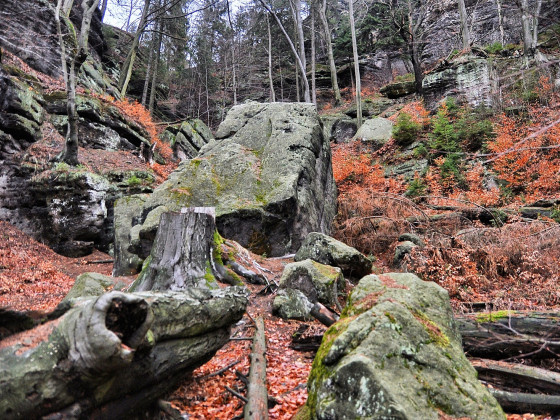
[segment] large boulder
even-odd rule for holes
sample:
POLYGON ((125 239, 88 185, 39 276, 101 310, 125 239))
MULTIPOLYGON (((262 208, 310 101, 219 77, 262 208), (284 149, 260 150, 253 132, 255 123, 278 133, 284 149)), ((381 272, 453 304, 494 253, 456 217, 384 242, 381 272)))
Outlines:
POLYGON ((345 282, 340 269, 326 265, 308 259, 303 261, 291 263, 285 266, 279 285, 280 289, 292 289, 301 291, 312 303, 319 302, 328 305, 333 306, 337 305, 338 290, 344 290, 345 282))
POLYGON ((364 121, 364 122, 354 137, 354 139, 359 139, 377 149, 386 144, 392 136, 393 122, 384 118, 375 118, 364 121))
POLYGON ((476 372, 463 353, 461 338, 454 320, 447 292, 435 283, 425 282, 412 274, 393 273, 379 276, 373 275, 364 277, 353 291, 341 319, 326 332, 314 362, 308 383, 308 408, 312 419, 388 418, 393 419, 439 419, 443 415, 451 418, 490 419, 504 419, 504 414, 497 402, 477 379, 476 372))
POLYGON ((294 319, 304 321, 314 319, 310 314, 313 305, 305 294, 299 290, 295 289, 280 289, 275 297, 273 304, 273 313, 284 319, 294 319))
POLYGON ((324 128, 324 136, 330 141, 338 144, 348 142, 357 133, 357 123, 355 119, 343 114, 336 114, 332 115, 326 115, 321 117, 324 128))
POLYGON ((311 259, 322 264, 339 267, 344 275, 350 278, 360 278, 371 273, 372 267, 372 262, 364 255, 354 248, 347 245, 340 241, 319 232, 313 232, 307 236, 301 247, 296 254, 294 258, 295 261, 302 261, 307 259, 311 259))
MULTIPOLYGON (((320 120, 314 107, 309 104, 274 103, 268 104, 248 103, 233 107, 218 129, 215 140, 203 147, 197 158, 182 162, 168 180, 159 186, 144 204, 141 217, 133 225, 144 225, 147 215, 155 208, 165 206, 171 211, 176 211, 184 207, 216 207, 217 229, 222 236, 233 239, 252 251, 270 256, 278 256, 296 251, 309 233, 314 231, 329 232, 336 212, 336 189, 333 178, 329 143, 323 136, 320 120)), ((147 258, 146 249, 136 249, 137 253, 147 258)), ((140 228, 146 238, 149 232, 145 229, 140 228)), ((157 225, 149 228, 155 230, 157 225)))

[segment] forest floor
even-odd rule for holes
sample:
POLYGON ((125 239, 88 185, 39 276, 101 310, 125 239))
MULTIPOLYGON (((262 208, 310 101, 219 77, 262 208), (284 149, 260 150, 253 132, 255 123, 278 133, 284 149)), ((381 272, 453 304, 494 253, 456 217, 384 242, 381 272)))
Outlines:
MULTIPOLYGON (((307 397, 306 384, 314 356, 313 352, 294 351, 290 346, 294 332, 303 324, 298 321, 284 321, 272 315, 273 294, 261 294, 262 286, 248 285, 251 295, 247 312, 241 321, 236 324, 231 332, 232 340, 219 350, 213 359, 193 372, 167 399, 179 410, 193 419, 225 419, 242 418, 243 404, 228 388, 243 395, 246 388, 239 376, 248 375, 250 363, 251 340, 254 332, 253 319, 260 316, 264 317, 267 340, 267 379, 269 396, 273 397, 276 405, 269 410, 270 419, 290 419, 305 402, 307 397)), ((0 221, 0 296, 0 308, 29 312, 39 319, 55 308, 72 286, 76 276, 85 272, 95 272, 111 275, 112 265, 106 260, 112 260, 109 255, 97 251, 87 257, 69 258, 58 255, 44 245, 39 243, 9 224, 0 221)), ((250 260, 256 261, 270 279, 278 281, 286 264, 292 262, 292 258, 276 259, 266 259, 253 254, 247 254, 250 260)), ((320 335, 326 328, 315 321, 306 323, 309 327, 305 334, 320 335)), ((543 420, 550 417, 527 414, 510 414, 507 420, 536 419, 543 420)), ((127 277, 123 280, 132 281, 133 277, 127 277)))

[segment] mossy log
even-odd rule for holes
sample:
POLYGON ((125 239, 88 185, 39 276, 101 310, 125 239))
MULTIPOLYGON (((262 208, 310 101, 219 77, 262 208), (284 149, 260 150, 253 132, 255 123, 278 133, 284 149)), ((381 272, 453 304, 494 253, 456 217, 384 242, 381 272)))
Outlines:
POLYGON ((556 312, 497 311, 489 313, 464 315, 455 317, 463 340, 463 348, 468 356, 492 359, 500 359, 525 356, 534 359, 555 358, 560 351, 560 313, 556 312))
POLYGON ((219 251, 215 239, 218 235, 215 220, 215 209, 211 207, 184 208, 181 213, 167 212, 162 214, 153 246, 145 267, 131 288, 132 291, 163 290, 180 291, 190 287, 217 288, 216 278, 223 280, 227 273, 218 257, 219 251))
POLYGON ((257 318, 255 335, 253 341, 251 357, 251 363, 247 396, 248 401, 245 407, 244 414, 245 420, 251 420, 255 419, 264 420, 268 419, 268 396, 266 384, 266 344, 265 337, 264 322, 262 318, 257 318))
POLYGON ((240 287, 216 291, 193 289, 180 293, 153 293, 149 292, 129 294, 110 292, 96 298, 82 300, 60 318, 26 333, 26 338, 9 347, 5 341, 0 353, 0 419, 35 418, 45 416, 49 418, 122 418, 147 407, 165 393, 173 389, 186 374, 211 358, 229 339, 229 326, 242 318, 247 302, 247 292, 240 287))

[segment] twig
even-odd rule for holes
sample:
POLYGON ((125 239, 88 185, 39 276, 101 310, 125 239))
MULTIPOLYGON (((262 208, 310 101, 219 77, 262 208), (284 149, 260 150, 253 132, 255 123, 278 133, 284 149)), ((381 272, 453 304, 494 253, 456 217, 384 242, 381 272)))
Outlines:
POLYGON ((245 403, 249 402, 247 401, 249 400, 242 395, 230 388, 231 387, 225 386, 225 389, 233 395, 244 402, 245 403))
POLYGON ((229 364, 223 368, 218 370, 218 371, 208 374, 199 378, 197 378, 197 380, 204 379, 206 379, 217 376, 223 373, 232 367, 236 365, 242 361, 240 359, 229 364))
POLYGON ((86 265, 95 264, 110 264, 114 263, 114 260, 110 259, 112 260, 104 260, 86 261, 85 263, 86 265))
POLYGON ((230 337, 230 341, 239 341, 252 340, 252 337, 230 337))

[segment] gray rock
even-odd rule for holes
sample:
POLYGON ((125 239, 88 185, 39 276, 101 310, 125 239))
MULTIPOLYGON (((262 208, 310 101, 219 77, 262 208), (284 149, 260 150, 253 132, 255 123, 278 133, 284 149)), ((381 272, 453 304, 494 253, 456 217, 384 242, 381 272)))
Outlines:
POLYGON ((398 241, 401 242, 409 241, 413 243, 417 246, 419 247, 423 247, 424 246, 424 242, 423 241, 419 236, 412 233, 404 233, 399 236, 398 241))
POLYGON ((273 313, 284 319, 294 319, 304 321, 308 321, 314 318, 310 314, 313 305, 306 296, 306 295, 299 290, 293 289, 280 289, 277 294, 273 302, 273 313))
MULTIPOLYGON (((113 276, 131 275, 139 272, 142 266, 142 259, 136 255, 128 251, 129 245, 131 225, 133 220, 141 215, 142 207, 148 195, 131 195, 133 196, 124 197, 117 200, 114 205, 114 233, 115 239, 113 272, 113 276)), ((139 240, 139 234, 140 226, 138 226, 136 234, 139 240)))
POLYGON ((540 217, 546 217, 550 218, 553 212, 553 208, 549 207, 520 207, 519 211, 522 217, 533 219, 537 219, 540 217))
POLYGON ((63 300, 63 302, 69 300, 83 297, 100 296, 104 293, 112 289, 115 284, 115 280, 113 277, 104 275, 99 273, 90 272, 88 273, 84 273, 78 276, 73 286, 63 300))
POLYGON ((398 243, 395 249, 395 253, 393 261, 393 266, 398 267, 400 266, 405 256, 409 254, 417 245, 413 241, 406 240, 406 241, 398 243))
POLYGON ((146 215, 153 209, 161 205, 167 206, 170 211, 176 211, 183 207, 209 206, 216 208, 217 224, 220 235, 235 240, 252 251, 270 256, 277 256, 296 251, 309 233, 315 231, 329 232, 336 212, 336 189, 332 175, 330 145, 323 136, 320 121, 313 106, 308 104, 273 103, 269 104, 249 103, 233 107, 217 131, 217 140, 213 140, 201 149, 198 158, 181 163, 178 169, 149 197, 144 206, 142 219, 134 224, 144 224, 146 215))
POLYGON ((392 136, 393 122, 384 118, 373 118, 365 121, 354 137, 354 139, 359 139, 377 148, 379 148, 388 142, 392 136))
POLYGON ((300 291, 313 303, 318 301, 326 305, 335 306, 338 304, 337 299, 339 290, 344 290, 345 282, 340 269, 319 263, 309 259, 288 264, 284 270, 278 286, 282 289, 295 289, 300 291))
POLYGON ((296 254, 294 258, 295 261, 302 261, 306 259, 311 259, 320 263, 340 268, 345 276, 353 278, 360 278, 371 273, 372 263, 367 257, 354 248, 347 245, 333 238, 318 232, 313 232, 307 236, 301 247, 296 254))
POLYGON ((357 121, 343 114, 337 114, 335 115, 330 115, 322 116, 321 118, 324 128, 324 136, 330 141, 338 144, 347 142, 357 133, 357 121))
MULTIPOLYGON (((362 101, 362 117, 371 117, 378 116, 386 110, 393 105, 393 101, 389 99, 383 98, 378 98, 374 99, 367 99, 362 101)), ((354 103, 345 112, 345 114, 354 119, 357 118, 357 107, 354 103)))
POLYGON ((364 277, 353 291, 343 317, 325 333, 322 345, 317 354, 308 382, 308 407, 312 418, 321 419, 418 419, 437 420, 442 412, 453 418, 464 417, 483 420, 504 419, 504 413, 486 388, 478 381, 476 372, 463 353, 460 335, 454 320, 447 292, 435 283, 425 282, 412 274, 393 273, 380 276, 372 275, 364 277))
POLYGON ((197 156, 200 149, 214 138, 209 128, 199 119, 193 119, 182 122, 180 125, 173 125, 168 127, 164 133, 164 137, 170 142, 175 156, 181 160, 191 159, 197 156))
POLYGON ((402 82, 396 82, 388 84, 384 86, 380 89, 380 93, 386 96, 391 99, 396 99, 402 97, 407 96, 416 92, 416 87, 414 81, 406 81, 402 82))

